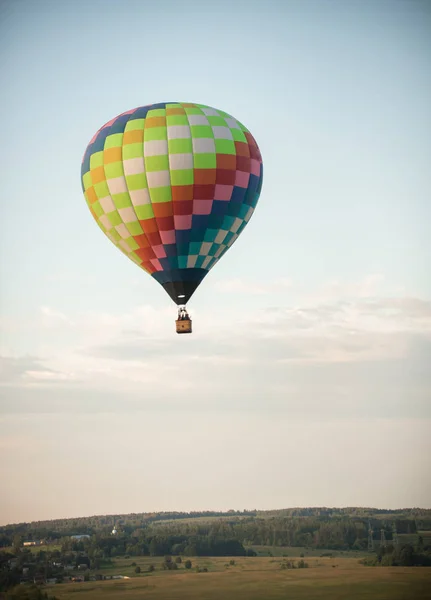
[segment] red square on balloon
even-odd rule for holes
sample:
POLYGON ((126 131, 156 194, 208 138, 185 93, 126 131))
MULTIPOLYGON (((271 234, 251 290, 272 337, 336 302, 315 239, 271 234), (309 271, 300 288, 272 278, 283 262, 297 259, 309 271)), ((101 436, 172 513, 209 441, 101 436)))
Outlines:
POLYGON ((216 182, 217 184, 228 185, 234 185, 235 183, 235 177, 236 171, 234 170, 221 169, 217 169, 216 173, 217 177, 216 182))
POLYGON ((214 199, 215 184, 211 184, 213 185, 194 185, 194 198, 205 199, 214 199))
POLYGON ((192 214, 193 208, 193 200, 188 200, 186 201, 178 201, 173 204, 174 210, 174 215, 188 215, 192 214))
POLYGON ((172 216, 168 216, 170 217, 165 217, 157 219, 158 229, 161 231, 169 231, 175 229, 174 224, 174 220, 172 216))

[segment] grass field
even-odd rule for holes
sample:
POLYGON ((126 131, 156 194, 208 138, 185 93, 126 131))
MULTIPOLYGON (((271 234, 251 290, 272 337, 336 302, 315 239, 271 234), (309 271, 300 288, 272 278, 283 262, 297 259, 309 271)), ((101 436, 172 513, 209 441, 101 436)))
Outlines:
POLYGON ((191 558, 193 566, 208 567, 208 572, 198 573, 194 570, 188 571, 181 565, 177 571, 161 571, 161 559, 143 557, 138 559, 120 559, 103 573, 114 575, 128 575, 131 579, 56 585, 48 590, 61 600, 100 600, 104 598, 115 598, 129 600, 366 600, 431 600, 431 568, 373 568, 360 565, 357 558, 327 558, 313 557, 307 558, 309 569, 282 570, 280 566, 283 558, 250 557, 246 558, 235 558, 235 565, 229 565, 229 558, 191 558), (135 562, 146 572, 150 564, 155 564, 155 573, 144 572, 136 576, 131 562, 135 562))
POLYGON ((332 556, 341 556, 347 558, 360 558, 364 556, 364 552, 351 550, 346 551, 323 549, 315 549, 303 547, 291 547, 269 546, 251 545, 253 546, 247 546, 257 552, 258 556, 289 557, 287 558, 296 557, 300 557, 302 553, 304 556, 304 560, 310 557, 319 557, 323 554, 332 554, 332 556))

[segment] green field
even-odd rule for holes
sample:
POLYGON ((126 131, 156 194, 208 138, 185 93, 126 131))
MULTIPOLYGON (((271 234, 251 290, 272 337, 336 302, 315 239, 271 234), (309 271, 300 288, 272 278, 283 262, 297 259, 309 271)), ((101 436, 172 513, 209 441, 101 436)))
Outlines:
POLYGON ((267 557, 272 555, 274 557, 286 557, 290 558, 303 556, 304 560, 310 557, 321 557, 323 554, 348 558, 362 558, 364 555, 364 551, 347 550, 349 551, 322 549, 316 549, 297 546, 293 547, 275 546, 270 546, 253 545, 246 548, 252 548, 257 553, 259 557, 267 557))
POLYGON ((129 600, 363 600, 431 600, 431 568, 367 567, 360 565, 357 558, 338 557, 334 558, 307 557, 309 568, 281 570, 282 558, 251 557, 234 559, 235 565, 229 565, 230 558, 192 558, 193 570, 187 571, 182 563, 177 571, 162 571, 161 566, 162 558, 141 557, 137 559, 120 559, 107 569, 103 569, 104 574, 129 576, 131 579, 62 584, 49 587, 49 592, 62 600, 98 600, 104 598, 117 598, 129 600), (136 576, 132 562, 140 566, 143 572, 136 576), (208 572, 199 573, 194 570, 196 566, 208 568, 208 572), (155 573, 147 573, 150 564, 156 565, 155 573))

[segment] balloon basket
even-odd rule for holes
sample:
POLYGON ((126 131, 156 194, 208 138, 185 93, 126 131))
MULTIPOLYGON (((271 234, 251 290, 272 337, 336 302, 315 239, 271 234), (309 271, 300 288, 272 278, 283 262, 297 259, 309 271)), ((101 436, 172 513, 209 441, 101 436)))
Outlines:
POLYGON ((192 333, 192 321, 190 320, 176 320, 176 331, 178 334, 191 333, 192 333))

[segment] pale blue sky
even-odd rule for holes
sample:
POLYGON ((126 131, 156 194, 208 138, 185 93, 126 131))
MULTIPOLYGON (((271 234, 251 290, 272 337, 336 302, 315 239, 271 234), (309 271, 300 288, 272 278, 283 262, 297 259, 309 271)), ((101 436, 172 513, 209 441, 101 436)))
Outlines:
POLYGON ((0 46, 2 137, 0 157, 2 168, 0 242, 1 353, 4 358, 0 431, 3 435, 4 477, 11 482, 3 520, 134 510, 267 507, 307 504, 429 505, 431 489, 420 474, 430 448, 423 429, 430 419, 431 259, 431 4, 425 0, 331 0, 198 2, 1 0, 0 5, 0 46), (193 337, 173 336, 175 308, 164 290, 116 249, 94 224, 80 189, 80 162, 88 142, 100 125, 129 108, 158 101, 202 102, 233 114, 253 132, 264 158, 264 184, 257 210, 238 241, 214 269, 190 301, 195 327, 193 337), (56 470, 73 458, 67 469, 83 470, 87 426, 104 461, 116 470, 123 464, 118 453, 125 444, 133 454, 143 452, 137 430, 154 450, 164 422, 174 451, 191 460, 195 432, 206 430, 208 482, 194 493, 202 473, 177 470, 174 494, 156 476, 170 462, 159 454, 149 471, 151 494, 146 497, 145 476, 134 492, 112 493, 108 479, 101 478, 85 501, 72 501, 66 479, 61 507, 51 507, 45 493, 28 507, 25 489, 12 475, 25 467, 31 442, 33 472, 49 459, 56 470), (360 436, 372 429, 377 450, 382 438, 399 458, 384 485, 376 472, 367 492, 355 486, 358 474, 368 478, 370 466, 366 453, 360 455, 360 436), (308 442, 302 459, 311 466, 292 474, 295 490, 282 486, 273 468, 312 432, 315 445, 327 448, 327 471, 313 472, 314 443, 308 442), (244 482, 238 490, 222 469, 232 452, 259 439, 255 464, 234 474, 244 482), (340 492, 353 460, 356 466, 349 493, 340 492), (359 437, 348 459, 342 448, 359 437), (279 447, 272 447, 271 427, 277 428, 279 447), (332 434, 341 418, 345 438, 332 434), (131 449, 129 425, 135 432, 136 445, 131 449), (408 490, 398 482, 412 477, 408 490), (179 377, 184 368, 189 375, 185 382, 179 377), (397 444, 394 431, 405 433, 397 444), (323 420, 315 431, 310 423, 323 420), (116 430, 115 442, 106 432, 116 430), (222 325, 213 319, 219 311, 222 325))

